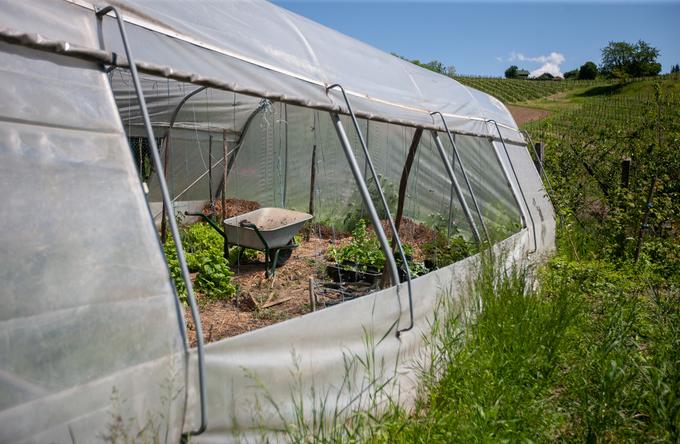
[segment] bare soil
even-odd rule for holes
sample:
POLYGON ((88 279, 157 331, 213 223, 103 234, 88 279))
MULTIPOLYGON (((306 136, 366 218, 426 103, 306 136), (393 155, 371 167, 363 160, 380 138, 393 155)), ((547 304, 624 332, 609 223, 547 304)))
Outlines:
MULTIPOLYGON (((278 266, 274 278, 265 278, 264 253, 258 253, 256 262, 236 264, 232 267, 235 271, 234 282, 237 286, 237 293, 231 300, 214 301, 197 294, 205 342, 208 343, 254 330, 311 312, 310 290, 310 278, 313 279, 318 309, 341 302, 348 298, 359 297, 377 289, 366 284, 346 284, 342 289, 335 289, 326 275, 326 251, 332 246, 341 246, 351 241, 351 236, 333 231, 327 227, 311 224, 309 240, 303 240, 284 264, 278 266)), ((415 259, 422 260, 421 244, 434 238, 435 232, 429 228, 404 218, 400 230, 401 240, 413 246, 415 259)), ((187 307, 185 314, 189 339, 192 346, 196 344, 195 328, 187 307)), ((388 222, 383 222, 384 227, 389 236, 388 222)), ((241 210, 248 206, 241 204, 241 210)))
MULTIPOLYGON (((230 198, 226 200, 226 218, 232 217, 262 208, 258 202, 240 199, 230 198)), ((202 212, 206 215, 217 214, 221 214, 222 208, 221 199, 214 200, 214 211, 208 203, 204 208, 202 212)))
POLYGON ((530 122, 543 119, 547 117, 550 113, 549 111, 541 109, 526 107, 519 106, 515 105, 506 105, 508 109, 512 115, 516 123, 520 125, 530 122))

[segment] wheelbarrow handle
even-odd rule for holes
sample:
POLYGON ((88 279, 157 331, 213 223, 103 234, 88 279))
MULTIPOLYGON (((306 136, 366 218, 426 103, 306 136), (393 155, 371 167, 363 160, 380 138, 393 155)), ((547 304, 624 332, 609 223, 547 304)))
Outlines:
POLYGON ((247 228, 251 228, 257 231, 258 231, 258 226, 253 223, 246 221, 241 221, 239 225, 242 227, 247 228))

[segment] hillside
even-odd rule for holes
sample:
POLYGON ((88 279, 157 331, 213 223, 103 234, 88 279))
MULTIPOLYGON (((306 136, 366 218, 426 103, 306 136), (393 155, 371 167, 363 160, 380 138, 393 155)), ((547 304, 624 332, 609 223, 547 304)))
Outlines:
POLYGON ((494 96, 505 103, 519 103, 540 98, 575 89, 582 89, 610 84, 610 81, 602 80, 571 80, 567 81, 531 80, 509 79, 494 77, 459 76, 454 78, 459 82, 494 96))

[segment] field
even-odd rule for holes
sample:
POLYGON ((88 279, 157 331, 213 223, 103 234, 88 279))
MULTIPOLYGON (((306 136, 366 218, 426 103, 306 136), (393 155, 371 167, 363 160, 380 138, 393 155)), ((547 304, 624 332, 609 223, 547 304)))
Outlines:
MULTIPOLYGON (((481 299, 471 299, 467 312, 476 315, 464 319, 454 307, 441 308, 451 315, 450 320, 436 325, 438 334, 433 344, 434 367, 421 373, 422 395, 413 410, 405 411, 388 401, 387 411, 357 409, 350 418, 329 429, 318 425, 286 430, 294 442, 556 442, 680 442, 680 154, 680 81, 668 77, 622 84, 598 84, 523 103, 550 112, 547 117, 524 125, 534 140, 545 142, 545 169, 553 189, 551 193, 560 219, 557 254, 538 270, 519 269, 508 272, 500 283, 497 276, 502 273, 490 257, 469 286, 481 299), (622 177, 622 159, 630 159, 629 175, 622 177)), ((515 81, 497 81, 498 97, 517 97, 515 81)), ((379 387, 370 399, 380 399, 379 387)))
POLYGON ((498 77, 486 77, 460 76, 454 78, 459 82, 494 96, 505 103, 519 103, 540 98, 575 89, 582 89, 591 87, 597 85, 609 84, 609 82, 598 80, 574 80, 564 81, 507 79, 498 77))

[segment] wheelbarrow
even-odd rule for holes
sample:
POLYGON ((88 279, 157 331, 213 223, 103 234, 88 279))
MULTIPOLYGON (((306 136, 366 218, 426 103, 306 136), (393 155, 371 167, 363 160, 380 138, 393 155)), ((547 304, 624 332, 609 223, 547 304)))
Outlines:
POLYGON ((247 248, 264 251, 265 255, 265 277, 274 276, 281 251, 291 250, 299 246, 293 242, 294 236, 299 232, 305 222, 313 218, 310 214, 280 208, 266 207, 223 220, 223 230, 208 217, 201 213, 184 213, 188 215, 201 217, 225 238, 224 251, 225 258, 229 258, 229 245, 240 247, 239 258, 247 248))
POLYGON ((228 244, 241 247, 240 256, 246 248, 265 251, 265 275, 269 277, 275 274, 280 252, 284 250, 291 250, 299 246, 293 240, 294 236, 300 231, 306 221, 310 220, 313 216, 309 214, 280 208, 266 207, 227 219, 223 223, 228 255, 228 244))

